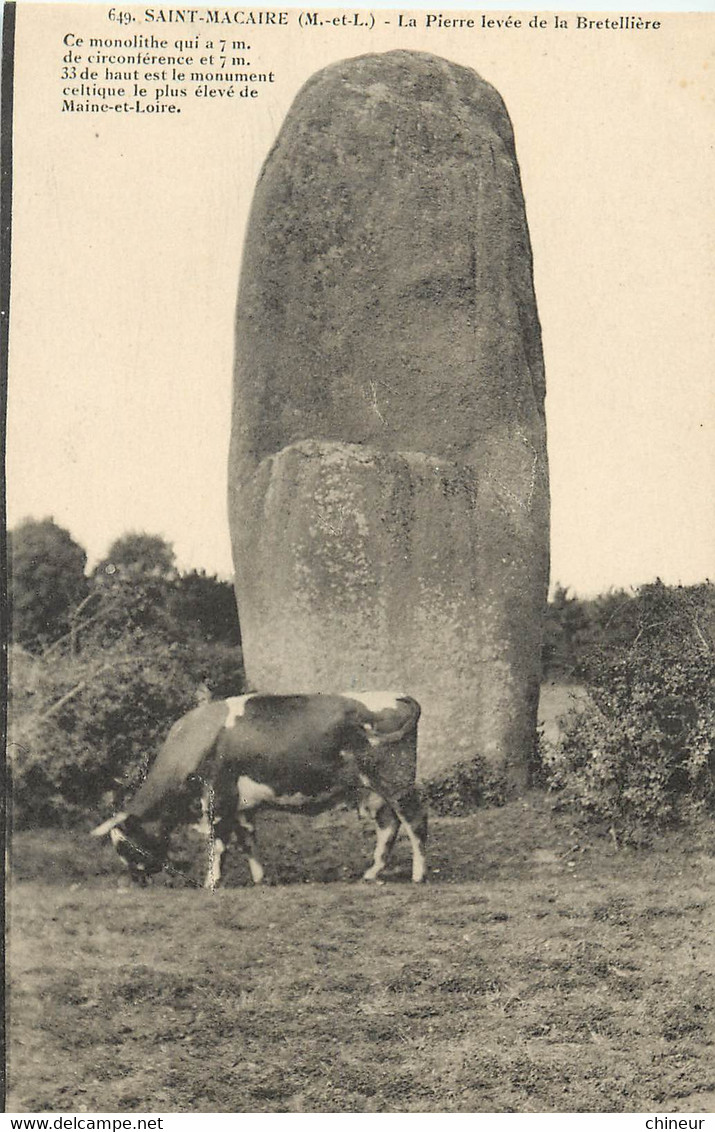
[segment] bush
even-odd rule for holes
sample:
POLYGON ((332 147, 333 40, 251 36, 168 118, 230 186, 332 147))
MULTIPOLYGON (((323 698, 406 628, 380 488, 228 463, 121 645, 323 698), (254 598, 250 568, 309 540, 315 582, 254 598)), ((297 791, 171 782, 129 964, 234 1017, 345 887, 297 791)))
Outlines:
POLYGON ((715 588, 710 584, 694 587, 666 587, 660 582, 642 588, 637 594, 630 642, 595 652, 584 665, 588 695, 587 701, 564 718, 560 742, 542 747, 542 757, 552 789, 558 791, 563 802, 609 824, 622 841, 636 843, 647 839, 651 832, 715 808, 715 588))
POLYGON ((430 780, 423 787, 424 795, 432 810, 440 816, 463 816, 472 812, 481 807, 489 805, 502 806, 506 800, 507 784, 505 776, 491 767, 482 757, 478 756, 473 759, 455 763, 441 774, 430 780))
POLYGON ((133 632, 100 650, 85 650, 77 657, 54 653, 31 659, 24 651, 11 650, 12 722, 9 747, 15 824, 20 828, 32 825, 71 825, 111 806, 135 790, 171 724, 204 697, 232 695, 243 691, 243 675, 239 649, 195 642, 170 644, 160 635, 133 632))
POLYGON ((202 571, 193 571, 176 579, 169 605, 172 621, 191 636, 208 641, 219 641, 229 645, 239 646, 241 642, 235 595, 232 585, 202 571))
POLYGON ((88 580, 84 575, 86 552, 49 519, 40 523, 29 520, 12 533, 12 593, 15 615, 10 677, 11 722, 9 744, 14 814, 16 825, 72 825, 102 805, 112 806, 138 786, 156 749, 173 722, 202 699, 227 697, 245 690, 236 606, 231 585, 204 573, 177 574, 172 546, 159 536, 131 532, 116 540, 88 580))

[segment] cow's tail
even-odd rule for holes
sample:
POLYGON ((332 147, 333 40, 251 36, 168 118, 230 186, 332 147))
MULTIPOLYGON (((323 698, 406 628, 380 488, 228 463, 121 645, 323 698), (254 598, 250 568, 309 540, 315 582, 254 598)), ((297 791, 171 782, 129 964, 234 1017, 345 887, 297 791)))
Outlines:
POLYGON ((109 819, 92 831, 92 836, 101 837, 110 832, 129 817, 150 819, 161 810, 162 803, 184 785, 189 776, 197 772, 204 761, 212 752, 226 722, 228 711, 225 701, 215 701, 200 705, 174 724, 138 792, 122 812, 109 819))

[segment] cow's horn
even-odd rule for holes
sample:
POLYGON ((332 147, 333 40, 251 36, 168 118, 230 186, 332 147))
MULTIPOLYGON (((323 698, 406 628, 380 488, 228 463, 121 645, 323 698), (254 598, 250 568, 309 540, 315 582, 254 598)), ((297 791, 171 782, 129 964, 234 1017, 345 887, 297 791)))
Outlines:
POLYGON ((97 827, 90 832, 90 836, 99 838, 104 836, 109 833, 129 816, 127 812, 120 812, 97 827))

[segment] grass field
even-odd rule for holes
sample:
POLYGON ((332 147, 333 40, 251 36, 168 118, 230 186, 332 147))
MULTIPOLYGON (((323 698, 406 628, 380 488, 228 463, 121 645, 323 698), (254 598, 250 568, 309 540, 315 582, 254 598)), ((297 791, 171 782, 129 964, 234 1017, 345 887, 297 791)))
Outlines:
POLYGON ((15 841, 10 906, 10 1111, 459 1112, 712 1111, 715 1102, 713 864, 715 836, 710 828, 663 838, 649 851, 616 850, 608 839, 594 839, 537 794, 468 818, 433 820, 429 885, 409 885, 409 852, 402 838, 385 886, 354 884, 370 855, 371 831, 351 813, 316 818, 267 818, 261 823, 263 856, 274 886, 251 890, 242 862, 228 867, 226 889, 210 895, 176 874, 145 890, 127 888, 111 847, 97 848, 82 835, 23 833, 15 841))

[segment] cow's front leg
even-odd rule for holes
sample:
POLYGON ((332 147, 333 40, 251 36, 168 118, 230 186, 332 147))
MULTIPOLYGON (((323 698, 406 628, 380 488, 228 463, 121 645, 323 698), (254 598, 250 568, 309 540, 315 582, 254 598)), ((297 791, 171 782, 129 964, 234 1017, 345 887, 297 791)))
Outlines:
POLYGON ((237 825, 237 843, 246 855, 252 879, 255 885, 260 885, 264 877, 264 870, 256 855, 255 827, 249 816, 245 813, 239 813, 237 825))
POLYGON ((213 835, 209 835, 208 844, 208 850, 209 864, 204 887, 212 891, 218 886, 221 878, 221 861, 226 848, 224 841, 220 837, 213 835))
POLYGON ((375 881, 386 866, 397 836, 399 828, 399 822, 395 813, 379 794, 372 792, 360 806, 361 811, 374 818, 376 826, 376 844, 373 863, 363 875, 363 881, 375 881))
POLYGON ((213 891, 220 884, 222 868, 222 859, 228 845, 233 832, 233 828, 230 822, 219 817, 213 819, 208 826, 207 834, 208 868, 203 888, 213 891))

